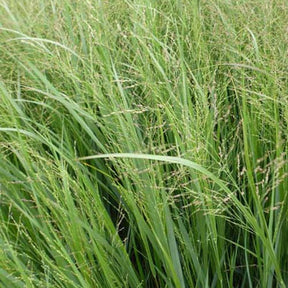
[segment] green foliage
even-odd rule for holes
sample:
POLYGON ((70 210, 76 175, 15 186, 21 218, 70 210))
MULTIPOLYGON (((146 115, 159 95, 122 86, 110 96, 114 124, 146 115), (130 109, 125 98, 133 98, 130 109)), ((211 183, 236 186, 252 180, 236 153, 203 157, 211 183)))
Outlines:
POLYGON ((288 5, 286 0, 266 1, 205 0, 201 1, 141 0, 110 1, 68 0, 0 0, 0 266, 0 287, 112 288, 117 287, 202 288, 219 287, 288 287, 288 226, 287 209, 288 165, 287 160, 288 80, 288 5))

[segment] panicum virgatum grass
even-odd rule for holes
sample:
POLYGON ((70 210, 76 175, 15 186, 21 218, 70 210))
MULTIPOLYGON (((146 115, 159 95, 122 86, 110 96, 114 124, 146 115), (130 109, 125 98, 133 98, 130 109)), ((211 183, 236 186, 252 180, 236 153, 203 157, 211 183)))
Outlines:
POLYGON ((283 288, 288 285, 288 220, 287 216, 288 174, 287 152, 288 122, 288 4, 286 0, 267 1, 191 0, 96 0, 0 0, 0 287, 86 288, 145 287, 171 288, 216 287, 283 288))

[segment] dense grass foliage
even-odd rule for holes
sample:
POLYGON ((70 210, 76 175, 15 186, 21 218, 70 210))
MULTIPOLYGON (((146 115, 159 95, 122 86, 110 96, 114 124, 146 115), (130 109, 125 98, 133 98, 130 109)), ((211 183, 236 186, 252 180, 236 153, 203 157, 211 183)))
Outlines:
POLYGON ((0 266, 0 287, 100 288, 131 287, 171 288, 216 287, 288 287, 288 217, 287 213, 288 171, 287 155, 288 117, 288 2, 284 0, 192 0, 148 0, 0 0, 0 266))

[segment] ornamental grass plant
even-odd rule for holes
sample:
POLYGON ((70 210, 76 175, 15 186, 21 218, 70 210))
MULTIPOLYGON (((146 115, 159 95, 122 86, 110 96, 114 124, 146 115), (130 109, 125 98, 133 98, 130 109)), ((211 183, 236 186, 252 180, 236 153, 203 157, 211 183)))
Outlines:
POLYGON ((288 141, 288 4, 286 0, 192 0, 58 0, 0 0, 0 288, 7 288, 151 288, 234 288, 288 287, 288 198, 288 168, 287 157, 288 141))

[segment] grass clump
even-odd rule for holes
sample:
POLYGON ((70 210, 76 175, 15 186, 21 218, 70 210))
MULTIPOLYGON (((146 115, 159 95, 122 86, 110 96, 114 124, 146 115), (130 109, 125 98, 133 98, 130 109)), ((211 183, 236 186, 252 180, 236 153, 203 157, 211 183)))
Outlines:
POLYGON ((287 157, 288 86, 287 39, 288 8, 285 0, 269 1, 172 1, 168 0, 154 1, 85 1, 0 0, 0 152, 0 287, 162 287, 286 287, 288 283, 288 261, 286 245, 288 238, 287 205, 288 170, 287 157))

